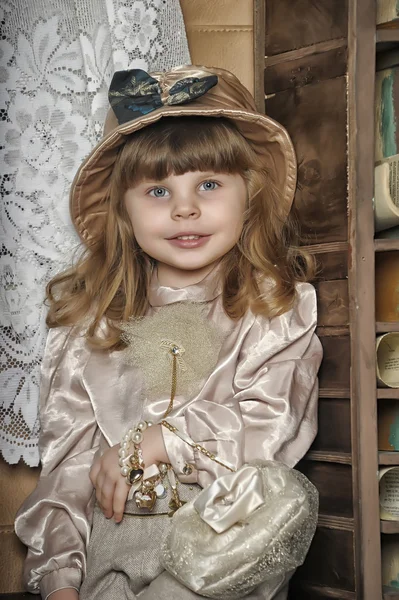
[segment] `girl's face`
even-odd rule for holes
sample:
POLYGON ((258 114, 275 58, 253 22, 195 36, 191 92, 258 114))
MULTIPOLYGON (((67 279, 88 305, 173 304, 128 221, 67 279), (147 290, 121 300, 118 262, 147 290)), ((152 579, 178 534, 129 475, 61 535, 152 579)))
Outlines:
POLYGON ((246 204, 247 192, 244 180, 240 175, 209 172, 194 171, 179 175, 172 175, 161 181, 143 181, 137 185, 128 189, 124 199, 136 239, 141 248, 157 262, 159 282, 163 285, 181 287, 194 283, 202 279, 228 251, 232 249, 239 239, 243 225, 243 217, 246 204))

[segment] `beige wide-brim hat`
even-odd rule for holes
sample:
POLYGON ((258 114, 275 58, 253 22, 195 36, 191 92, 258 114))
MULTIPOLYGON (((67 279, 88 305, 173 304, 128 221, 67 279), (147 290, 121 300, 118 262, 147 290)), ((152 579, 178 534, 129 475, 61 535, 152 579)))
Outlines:
POLYGON ((262 162, 271 174, 275 185, 280 193, 283 212, 288 216, 295 193, 297 169, 294 149, 287 132, 281 125, 269 117, 257 112, 252 96, 233 74, 223 69, 189 65, 177 67, 168 72, 156 72, 148 74, 140 70, 122 71, 115 73, 110 90, 111 107, 106 120, 103 138, 81 165, 73 181, 70 196, 70 205, 72 220, 82 240, 87 243, 104 229, 110 179, 117 152, 131 134, 165 117, 197 116, 224 117, 232 120, 260 157, 262 162))

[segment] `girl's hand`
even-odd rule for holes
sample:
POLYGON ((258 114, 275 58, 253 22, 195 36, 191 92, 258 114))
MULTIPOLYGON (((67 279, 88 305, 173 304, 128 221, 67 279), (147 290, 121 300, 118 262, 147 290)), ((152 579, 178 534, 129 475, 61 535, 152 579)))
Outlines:
POLYGON ((121 475, 119 463, 119 457, 118 452, 120 448, 119 443, 104 452, 102 456, 94 460, 93 464, 90 471, 90 479, 96 490, 96 499, 106 518, 110 518, 114 517, 116 524, 122 520, 123 513, 130 487, 126 482, 126 479, 121 475))
MULTIPOLYGON (((120 448, 119 443, 104 452, 102 456, 94 460, 90 473, 90 479, 96 490, 96 498, 106 518, 113 518, 117 523, 121 521, 130 487, 126 483, 126 479, 121 475, 119 463, 119 457, 118 452, 120 448)), ((156 463, 163 462, 169 462, 163 440, 161 425, 160 424, 149 427, 145 432, 144 437, 141 447, 143 455, 143 459, 146 466, 156 463)))
POLYGON ((79 600, 79 596, 77 591, 73 588, 66 588, 55 591, 48 596, 48 600, 79 600))

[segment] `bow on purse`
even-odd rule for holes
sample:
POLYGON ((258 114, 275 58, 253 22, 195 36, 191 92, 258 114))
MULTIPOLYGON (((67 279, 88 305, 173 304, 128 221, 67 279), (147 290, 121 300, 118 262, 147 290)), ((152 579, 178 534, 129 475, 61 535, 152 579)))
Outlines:
POLYGON ((163 542, 161 553, 161 558, 164 568, 188 588, 201 596, 222 600, 239 600, 252 592, 258 585, 262 585, 262 597, 270 600, 285 586, 296 568, 303 563, 316 529, 318 508, 318 492, 311 482, 301 473, 277 461, 255 461, 235 470, 223 460, 217 457, 167 421, 161 420, 162 424, 193 448, 229 470, 230 473, 220 476, 194 499, 186 503, 174 513, 170 529, 163 542))
POLYGON ((169 106, 185 104, 203 95, 217 84, 219 78, 215 75, 205 76, 201 78, 195 77, 184 78, 174 84, 170 89, 165 99, 161 98, 162 90, 160 83, 146 72, 140 69, 119 71, 114 74, 109 91, 109 101, 120 125, 147 114, 165 105, 169 106))

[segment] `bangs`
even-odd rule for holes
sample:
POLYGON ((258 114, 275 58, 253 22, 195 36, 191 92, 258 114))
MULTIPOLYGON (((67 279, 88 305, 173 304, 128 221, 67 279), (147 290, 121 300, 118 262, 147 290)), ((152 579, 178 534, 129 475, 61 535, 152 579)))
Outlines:
POLYGON ((121 150, 118 161, 121 187, 125 190, 140 183, 145 180, 160 181, 172 175, 181 175, 191 171, 212 171, 218 173, 239 174, 243 175, 249 170, 256 169, 258 160, 254 150, 232 122, 224 118, 202 117, 167 117, 131 135, 121 150))

